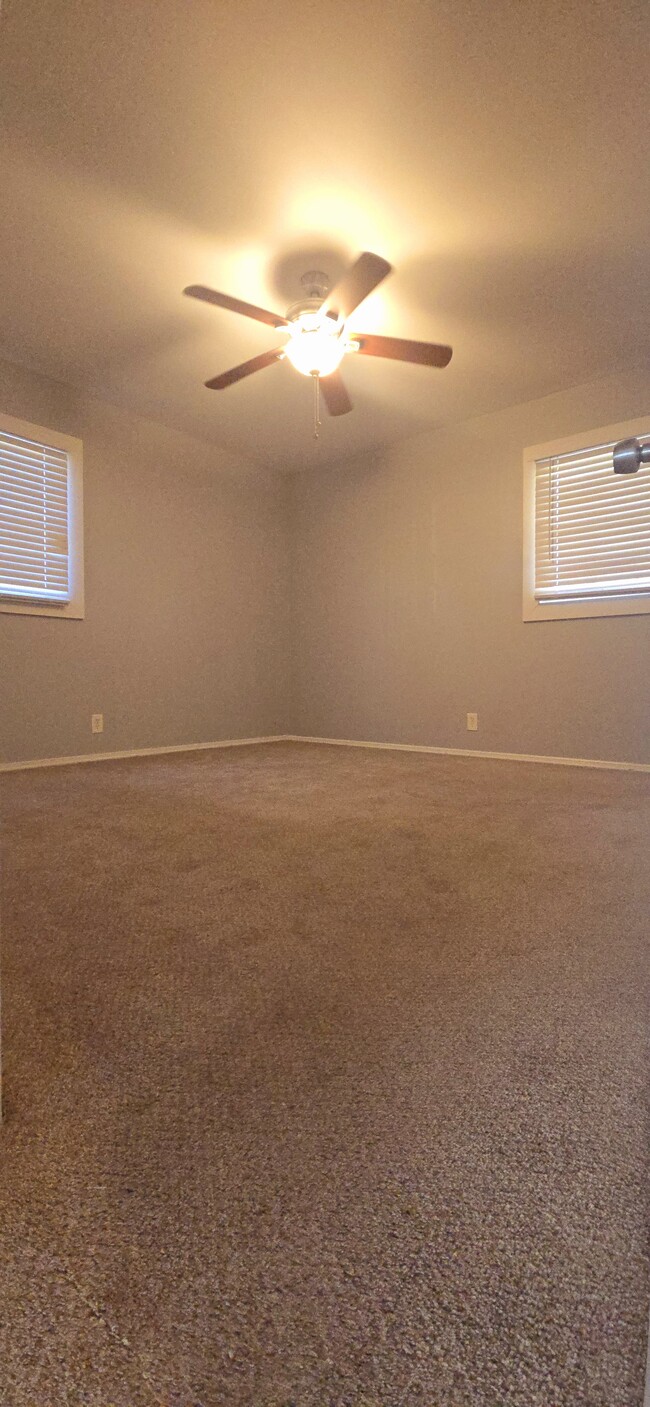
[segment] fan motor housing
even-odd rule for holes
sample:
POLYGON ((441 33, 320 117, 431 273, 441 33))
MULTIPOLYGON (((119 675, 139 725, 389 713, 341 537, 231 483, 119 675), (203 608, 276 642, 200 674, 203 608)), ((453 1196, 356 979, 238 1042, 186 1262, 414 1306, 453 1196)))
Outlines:
POLYGON ((321 270, 312 270, 307 272, 302 276, 300 281, 304 291, 303 297, 287 310, 286 316, 289 322, 295 321, 303 314, 313 314, 317 313, 325 300, 330 288, 330 281, 327 275, 321 270))
POLYGON ((296 322, 303 314, 316 314, 320 309, 324 301, 324 297, 308 297, 302 299, 289 307, 286 313, 286 317, 289 322, 296 322))

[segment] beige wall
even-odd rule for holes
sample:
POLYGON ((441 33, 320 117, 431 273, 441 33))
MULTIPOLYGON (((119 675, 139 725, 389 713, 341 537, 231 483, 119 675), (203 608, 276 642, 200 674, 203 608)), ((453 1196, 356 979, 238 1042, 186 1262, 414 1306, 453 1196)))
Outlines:
POLYGON ((288 710, 287 689, 288 562, 286 481, 246 478, 242 465, 214 447, 84 397, 56 383, 5 363, 0 365, 0 408, 3 412, 81 437, 84 443, 85 571, 86 616, 81 622, 0 613, 0 758, 9 761, 273 734, 282 730, 288 710), (90 713, 104 712, 105 733, 91 737, 90 713))
POLYGON ((521 608, 522 544, 522 450, 529 445, 648 413, 650 398, 647 373, 625 374, 450 427, 332 469, 293 477, 293 634, 301 666, 294 699, 293 730, 305 735, 650 762, 650 616, 523 623, 521 608), (479 732, 466 732, 466 712, 479 712, 479 732))
POLYGON ((282 733, 650 762, 650 616, 536 623, 521 620, 521 521, 522 453, 524 446, 648 412, 647 375, 632 372, 429 434, 368 457, 287 479, 251 477, 241 463, 210 445, 123 412, 9 364, 0 364, 0 410, 82 437, 85 454, 86 617, 82 622, 0 614, 0 756, 8 761, 282 733), (105 713, 105 734, 91 737, 90 713, 105 713), (465 731, 468 710, 480 713, 477 734, 465 731))

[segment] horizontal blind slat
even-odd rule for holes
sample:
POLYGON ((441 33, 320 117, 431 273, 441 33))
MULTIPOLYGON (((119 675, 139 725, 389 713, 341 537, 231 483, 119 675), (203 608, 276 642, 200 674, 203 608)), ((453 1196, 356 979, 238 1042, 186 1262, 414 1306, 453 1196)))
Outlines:
POLYGON ((0 435, 0 595, 17 599, 66 600, 69 593, 68 525, 68 457, 66 451, 2 431, 0 435))
POLYGON ((583 555, 590 552, 596 555, 600 552, 609 553, 624 552, 628 550, 650 550, 650 540, 647 533, 635 530, 626 535, 622 533, 607 536, 585 530, 570 535, 562 534, 552 535, 540 534, 536 555, 537 560, 549 560, 554 561, 569 560, 573 554, 583 555))
MULTIPOLYGON (((6 523, 6 530, 9 531, 11 526, 18 522, 22 523, 26 531, 37 531, 42 528, 46 518, 46 513, 20 501, 0 507, 0 523, 6 523)), ((56 505, 51 513, 47 514, 48 521, 67 522, 67 511, 56 505)))
POLYGON ((631 476, 628 480, 618 480, 618 486, 614 491, 609 484, 591 483, 580 486, 552 484, 548 486, 538 485, 537 492, 541 500, 570 503, 574 502, 579 505, 591 502, 605 505, 627 507, 636 500, 645 503, 650 484, 650 475, 646 481, 631 476))
POLYGON ((616 477, 613 470, 612 445, 602 445, 580 450, 565 456, 537 461, 535 468, 535 594, 539 599, 632 594, 650 590, 650 471, 644 470, 629 478, 616 477))
MULTIPOLYGON (((12 550, 20 551, 23 547, 26 549, 40 540, 38 535, 16 527, 5 533, 0 519, 0 543, 4 545, 5 551, 8 546, 12 550)), ((67 539, 67 525, 63 519, 59 529, 54 529, 51 524, 47 532, 54 542, 55 537, 67 539)), ((57 549, 67 551, 67 547, 57 549)), ((40 538, 42 542, 42 533, 40 538)))
POLYGON ((51 498, 58 498, 64 502, 67 497, 67 486, 66 481, 50 481, 41 476, 30 479, 25 476, 18 475, 4 476, 0 475, 0 501, 9 496, 22 496, 30 498, 37 496, 51 498))

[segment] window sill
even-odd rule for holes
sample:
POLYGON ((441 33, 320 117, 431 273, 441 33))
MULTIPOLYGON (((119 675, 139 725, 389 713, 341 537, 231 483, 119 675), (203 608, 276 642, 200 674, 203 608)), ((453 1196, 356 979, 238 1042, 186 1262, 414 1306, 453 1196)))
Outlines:
POLYGON ((524 622, 587 618, 598 618, 612 616, 642 615, 650 613, 650 594, 645 596, 582 600, 577 599, 572 601, 540 603, 533 598, 524 598, 522 618, 524 622))
POLYGON ((60 619, 84 619, 84 605, 83 600, 72 601, 62 606, 39 602, 0 600, 0 613, 39 616, 60 619))

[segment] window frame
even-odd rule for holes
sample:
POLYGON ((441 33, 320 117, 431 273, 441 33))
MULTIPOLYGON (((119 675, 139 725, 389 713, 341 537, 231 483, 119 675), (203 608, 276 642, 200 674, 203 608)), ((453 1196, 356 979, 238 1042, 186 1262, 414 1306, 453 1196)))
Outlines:
POLYGON ((650 610, 650 590, 637 596, 610 598, 573 599, 560 602, 540 602, 535 597, 535 482, 537 461, 632 437, 650 435, 650 416, 639 416, 634 419, 525 448, 523 458, 524 475, 523 486, 523 588, 522 617, 524 622, 649 614, 650 610))
POLYGON ((68 534, 69 600, 61 603, 23 599, 11 599, 0 594, 0 613, 42 616, 63 619, 83 619, 85 614, 84 595, 83 467, 83 445, 81 439, 0 413, 0 430, 7 434, 37 441, 65 451, 68 459, 68 534))

